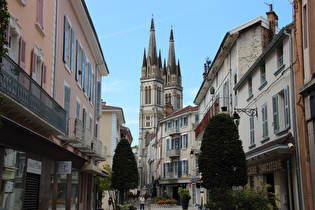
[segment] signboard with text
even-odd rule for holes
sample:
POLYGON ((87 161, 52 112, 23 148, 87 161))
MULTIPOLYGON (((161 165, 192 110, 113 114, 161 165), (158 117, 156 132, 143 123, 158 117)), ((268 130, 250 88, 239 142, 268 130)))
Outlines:
POLYGON ((59 161, 59 167, 58 174, 71 174, 72 162, 70 161, 59 161))

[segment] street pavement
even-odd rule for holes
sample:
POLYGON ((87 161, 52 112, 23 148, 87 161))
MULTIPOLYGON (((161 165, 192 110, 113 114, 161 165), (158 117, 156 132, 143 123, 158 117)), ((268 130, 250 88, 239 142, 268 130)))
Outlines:
MULTIPOLYGON (((151 210, 182 210, 182 206, 180 205, 174 205, 174 207, 168 208, 162 208, 160 205, 154 204, 151 205, 151 210)), ((188 208, 188 210, 197 210, 199 209, 195 206, 189 205, 188 208)), ((135 206, 138 209, 136 210, 140 210, 140 205, 138 201, 137 203, 136 201, 135 206)), ((149 210, 148 207, 148 206, 146 203, 145 206, 144 210, 149 210)))

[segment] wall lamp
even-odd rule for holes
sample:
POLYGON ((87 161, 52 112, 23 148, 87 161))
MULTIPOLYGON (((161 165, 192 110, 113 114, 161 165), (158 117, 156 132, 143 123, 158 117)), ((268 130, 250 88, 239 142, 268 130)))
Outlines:
POLYGON ((197 156, 199 155, 199 150, 195 149, 191 149, 190 154, 191 159, 194 155, 197 156))
POLYGON ((239 112, 243 112, 247 114, 249 116, 256 116, 257 118, 257 108, 234 108, 234 113, 232 117, 234 119, 240 119, 240 116, 238 114, 239 112))

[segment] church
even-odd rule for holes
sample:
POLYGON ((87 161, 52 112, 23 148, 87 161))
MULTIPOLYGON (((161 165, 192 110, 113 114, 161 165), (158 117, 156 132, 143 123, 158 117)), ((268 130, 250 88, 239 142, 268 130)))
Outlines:
POLYGON ((139 185, 140 189, 144 192, 145 186, 151 182, 149 175, 147 174, 148 168, 147 161, 148 146, 150 142, 156 135, 158 128, 158 121, 164 117, 164 111, 168 106, 172 106, 173 111, 182 109, 183 105, 183 92, 182 81, 179 60, 176 62, 174 43, 173 29, 171 27, 167 63, 164 57, 162 64, 161 50, 159 50, 159 54, 157 54, 157 50, 155 34, 154 20, 152 16, 151 22, 149 44, 147 54, 145 48, 144 50, 143 61, 141 70, 140 87, 140 99, 139 122, 139 160, 138 165, 140 178, 139 185))

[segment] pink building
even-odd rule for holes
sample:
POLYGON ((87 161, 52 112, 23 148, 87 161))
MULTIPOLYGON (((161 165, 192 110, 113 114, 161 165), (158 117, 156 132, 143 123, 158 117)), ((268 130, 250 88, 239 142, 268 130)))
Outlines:
POLYGON ((2 119, 3 125, 0 129, 0 209, 97 209, 96 195, 93 189, 93 180, 97 175, 106 176, 99 166, 99 162, 105 160, 105 149, 100 140, 101 108, 101 78, 109 73, 96 32, 85 4, 84 0, 35 0, 31 1, 21 0, 9 0, 8 5, 8 10, 10 14, 10 26, 7 34, 8 42, 8 58, 2 58, 2 66, 1 71, 3 75, 0 80, 0 92, 3 97, 2 112, 2 119))

